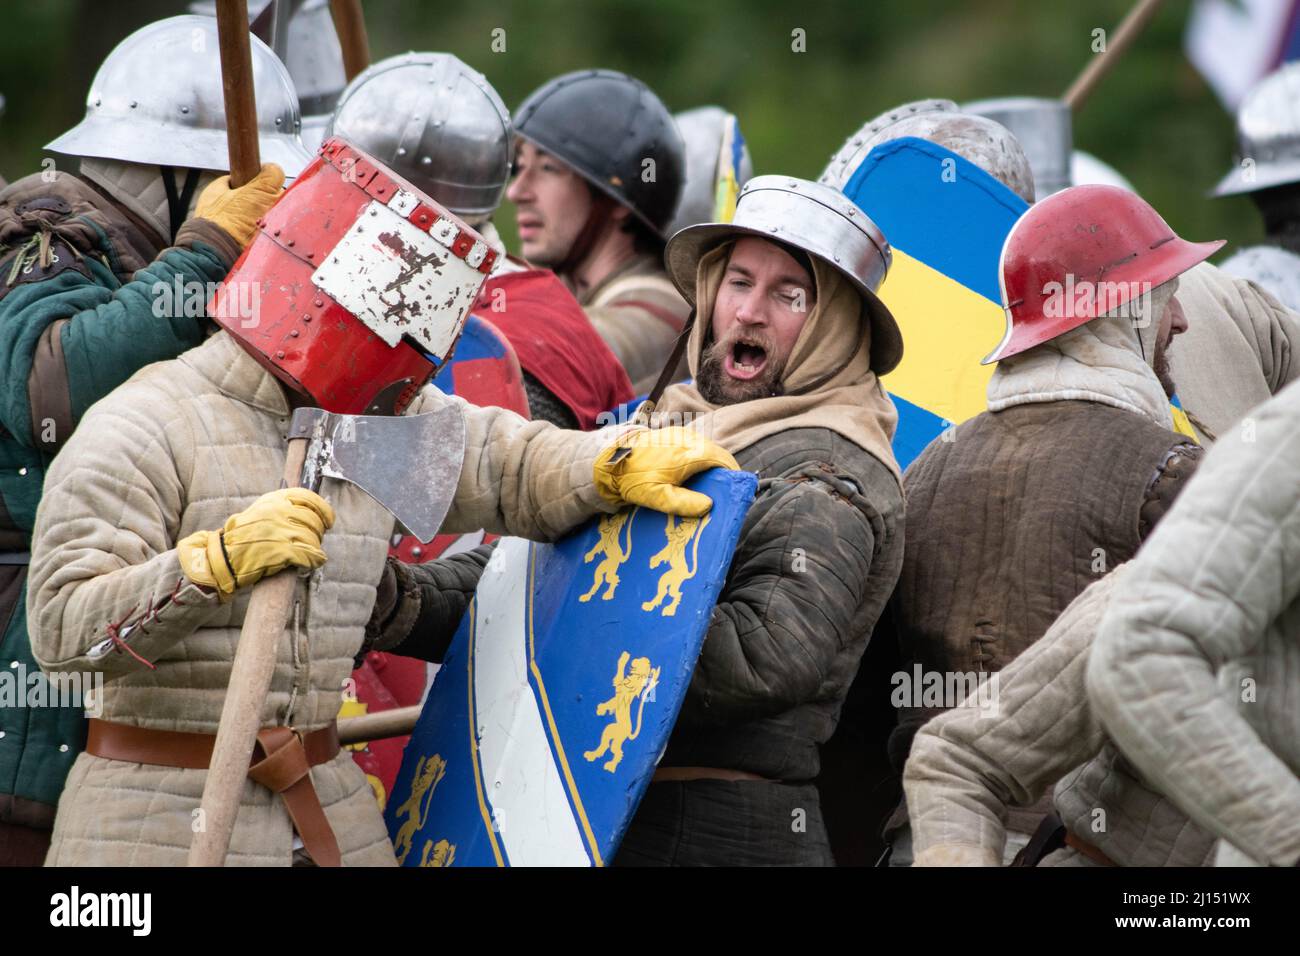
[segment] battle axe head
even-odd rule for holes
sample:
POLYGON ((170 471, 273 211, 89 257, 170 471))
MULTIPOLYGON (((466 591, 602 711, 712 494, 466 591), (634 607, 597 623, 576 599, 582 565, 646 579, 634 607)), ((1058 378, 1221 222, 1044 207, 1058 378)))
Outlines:
POLYGON ((289 439, 309 441, 301 481, 302 486, 317 491, 323 477, 347 480, 381 504, 415 537, 425 544, 435 537, 450 507, 461 472, 465 448, 465 422, 459 406, 449 404, 428 413, 396 417, 337 414, 314 408, 298 408, 293 415, 289 439))

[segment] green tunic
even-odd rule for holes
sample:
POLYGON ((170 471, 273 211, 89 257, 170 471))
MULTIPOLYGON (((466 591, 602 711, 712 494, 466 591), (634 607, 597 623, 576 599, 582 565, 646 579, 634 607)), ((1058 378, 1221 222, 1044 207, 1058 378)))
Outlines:
POLYGON ((47 466, 87 409, 147 364, 176 357, 204 339, 204 288, 224 278, 240 249, 223 230, 204 220, 189 220, 168 249, 104 195, 73 175, 32 175, 0 191, 0 676, 0 822, 49 828, 65 777, 85 740, 82 708, 50 706, 51 694, 37 694, 36 683, 46 680, 32 656, 26 625, 26 555, 47 466), (176 298, 178 278, 182 290, 193 295, 176 298))

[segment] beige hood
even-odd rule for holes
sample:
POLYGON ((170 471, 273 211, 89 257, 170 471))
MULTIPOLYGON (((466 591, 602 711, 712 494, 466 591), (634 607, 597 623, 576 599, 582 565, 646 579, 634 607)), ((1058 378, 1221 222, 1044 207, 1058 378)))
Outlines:
MULTIPOLYGON (((697 431, 735 453, 772 434, 795 428, 825 428, 836 432, 873 455, 899 479, 900 473, 891 448, 898 412, 870 366, 870 332, 859 293, 838 271, 813 256, 817 300, 792 350, 783 377, 784 395, 716 407, 705 400, 693 383, 668 387, 656 409, 656 424, 692 424, 697 431)), ((696 377, 710 336, 713 307, 732 243, 727 243, 705 254, 698 263, 696 281, 698 317, 691 331, 687 351, 691 375, 696 377)))

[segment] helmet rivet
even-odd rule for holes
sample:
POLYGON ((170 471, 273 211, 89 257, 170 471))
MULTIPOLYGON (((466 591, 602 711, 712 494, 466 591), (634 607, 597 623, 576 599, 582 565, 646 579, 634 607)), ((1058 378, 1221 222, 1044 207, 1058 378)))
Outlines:
POLYGON ((295 244, 295 240, 291 239, 287 241, 287 246, 292 248, 295 244))
POLYGON ((273 231, 273 235, 278 237, 280 235, 281 231, 280 229, 276 229, 273 231))
POLYGON ((277 126, 281 126, 283 122, 283 118, 278 116, 275 120, 275 125, 277 126))
POLYGON ((313 318, 309 315, 304 314, 302 318, 304 323, 310 323, 313 318))
POLYGON ((96 97, 94 101, 94 106, 98 107, 102 104, 102 100, 100 97, 96 97))
MULTIPOLYGON (((322 299, 318 298, 314 300, 314 305, 317 307, 322 307, 324 303, 322 299)), ((305 316, 305 318, 309 320, 310 316, 305 316)))
POLYGON ((306 258, 310 260, 315 258, 314 257, 314 252, 309 252, 306 254, 306 258))
POLYGON ((138 107, 138 102, 134 100, 130 102, 130 108, 134 109, 138 107))
POLYGON ((290 337, 299 337, 300 333, 298 329, 291 329, 290 332, 290 337))
POLYGON ((401 157, 406 155, 407 150, 403 147, 399 147, 397 150, 397 156, 401 157))
POLYGON ((421 165, 426 166, 431 165, 431 157, 426 156, 421 158, 421 165))
POLYGON ((189 114, 189 106, 180 106, 180 110, 182 114, 189 114))
POLYGON ((772 226, 768 228, 771 233, 775 233, 778 231, 778 227, 776 226, 772 226))
POLYGON ((276 351, 276 359, 284 359, 285 355, 284 351, 276 351))

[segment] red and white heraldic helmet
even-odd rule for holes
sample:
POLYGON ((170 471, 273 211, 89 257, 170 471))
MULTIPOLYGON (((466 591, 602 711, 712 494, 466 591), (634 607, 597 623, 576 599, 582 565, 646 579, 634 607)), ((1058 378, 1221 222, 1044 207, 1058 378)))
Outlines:
POLYGON ((450 358, 469 311, 497 256, 481 235, 388 168, 340 138, 332 138, 259 224, 259 231, 211 302, 208 313, 281 382, 330 412, 349 414, 400 414, 417 392, 450 358))

